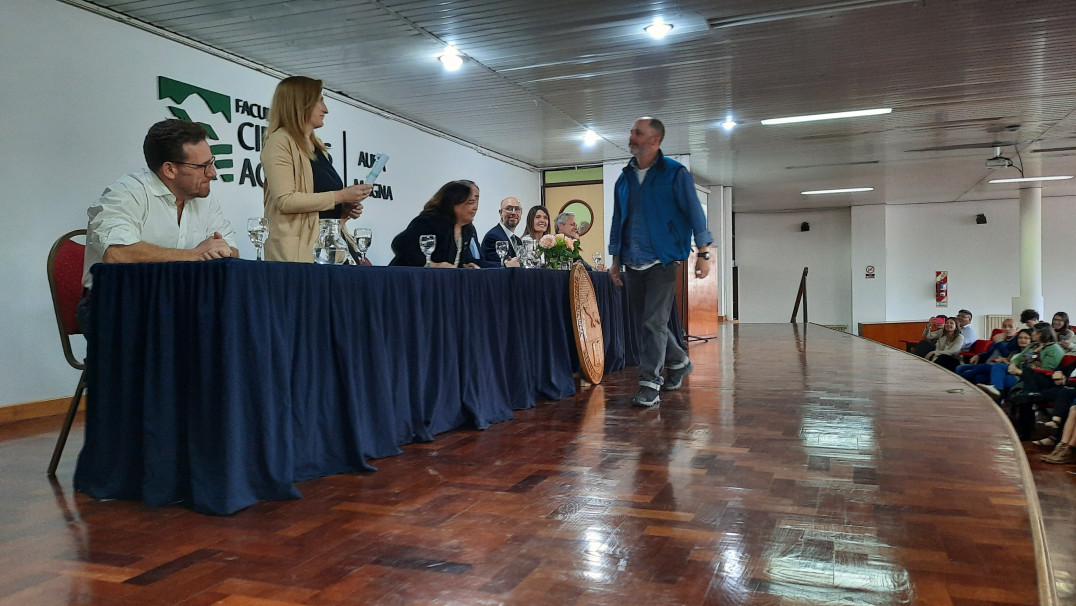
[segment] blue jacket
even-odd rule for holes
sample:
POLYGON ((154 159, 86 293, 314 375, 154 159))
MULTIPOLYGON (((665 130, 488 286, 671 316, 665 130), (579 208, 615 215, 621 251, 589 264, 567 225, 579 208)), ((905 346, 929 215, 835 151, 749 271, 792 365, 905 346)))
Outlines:
POLYGON ((691 251, 692 233, 697 246, 707 246, 713 243, 713 238, 706 225, 706 219, 695 191, 694 182, 686 167, 674 160, 664 157, 660 150, 657 157, 640 185, 635 173, 636 159, 630 161, 616 182, 614 190, 614 207, 609 244, 609 254, 619 258, 621 254, 621 233, 627 219, 629 200, 633 193, 642 195, 644 219, 654 251, 663 265, 687 259, 691 251))

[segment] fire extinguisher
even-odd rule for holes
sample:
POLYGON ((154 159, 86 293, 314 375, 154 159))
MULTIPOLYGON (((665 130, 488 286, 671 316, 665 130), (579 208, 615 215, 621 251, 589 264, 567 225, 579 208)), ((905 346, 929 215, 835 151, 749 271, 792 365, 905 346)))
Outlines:
POLYGON ((936 303, 943 303, 947 301, 948 292, 947 291, 947 272, 939 271, 936 274, 936 303))

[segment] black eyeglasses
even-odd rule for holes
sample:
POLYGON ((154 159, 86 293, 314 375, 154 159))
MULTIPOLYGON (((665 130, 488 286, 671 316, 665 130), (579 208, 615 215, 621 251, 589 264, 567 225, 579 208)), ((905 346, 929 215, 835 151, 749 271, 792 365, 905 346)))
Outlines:
POLYGON ((191 163, 187 162, 173 161, 172 164, 180 164, 202 169, 205 176, 210 176, 210 169, 214 167, 215 157, 211 157, 211 158, 208 162, 200 164, 191 163))

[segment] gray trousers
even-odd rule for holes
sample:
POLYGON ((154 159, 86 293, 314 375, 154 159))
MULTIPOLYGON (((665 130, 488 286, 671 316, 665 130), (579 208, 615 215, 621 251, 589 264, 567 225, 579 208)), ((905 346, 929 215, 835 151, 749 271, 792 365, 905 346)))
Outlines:
POLYGON ((664 380, 661 376, 665 365, 678 369, 687 363, 688 355, 678 344, 667 328, 675 297, 676 278, 680 268, 680 262, 674 262, 663 266, 658 264, 644 270, 625 268, 624 277, 630 307, 638 319, 640 344, 639 385, 659 389, 664 380))

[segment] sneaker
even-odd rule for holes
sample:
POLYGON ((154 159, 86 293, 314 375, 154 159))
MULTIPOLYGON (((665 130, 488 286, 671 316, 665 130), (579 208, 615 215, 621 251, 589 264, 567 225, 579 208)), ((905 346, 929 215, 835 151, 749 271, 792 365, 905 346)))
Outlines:
POLYGON ((986 384, 978 384, 977 387, 990 396, 995 400, 1000 399, 1001 395, 1000 391, 992 385, 986 384))
POLYGON ((658 390, 648 386, 641 385, 632 400, 632 405, 640 407, 647 407, 647 408, 656 406, 660 400, 658 390))
POLYGON ((667 391, 674 391, 681 388, 684 378, 693 371, 693 363, 689 359, 684 366, 675 369, 671 368, 667 369, 666 377, 661 389, 667 391))
POLYGON ((1055 452, 1040 458, 1044 462, 1054 464, 1067 464, 1076 463, 1076 452, 1067 444, 1061 444, 1055 452))

